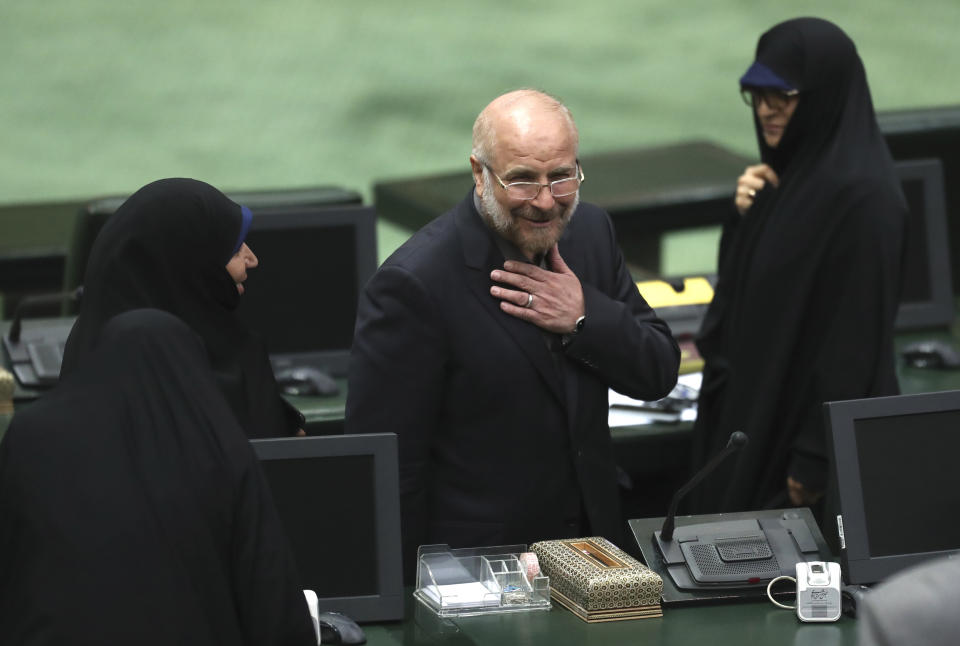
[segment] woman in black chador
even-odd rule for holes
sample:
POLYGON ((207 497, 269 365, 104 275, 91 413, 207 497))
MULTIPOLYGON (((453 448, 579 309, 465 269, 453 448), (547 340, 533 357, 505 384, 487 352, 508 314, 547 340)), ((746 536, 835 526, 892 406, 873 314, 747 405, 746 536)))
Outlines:
POLYGON ((33 645, 60 644, 212 645, 217 644, 316 645, 316 638, 288 545, 258 462, 218 387, 200 339, 183 322, 159 310, 133 310, 107 322, 87 359, 51 392, 16 415, 0 447, 0 633, 4 644, 33 645))
POLYGON ((826 489, 828 470, 822 402, 896 394, 898 390, 894 367, 893 325, 898 303, 906 207, 888 150, 878 128, 862 63, 852 41, 836 26, 821 19, 801 18, 778 24, 760 37, 755 60, 739 83, 752 110, 762 163, 748 168, 738 182, 735 200, 736 212, 724 226, 719 255, 719 282, 697 342, 706 363, 695 433, 695 459, 700 465, 725 445, 732 431, 741 430, 749 436, 749 444, 711 476, 712 484, 699 489, 700 512, 736 511, 816 503, 826 489))
POLYGON ((252 216, 249 210, 234 203, 213 186, 193 179, 163 179, 146 185, 135 193, 110 217, 95 241, 86 270, 80 314, 65 347, 62 374, 69 374, 88 352, 105 322, 118 313, 137 308, 158 308, 172 313, 188 324, 203 340, 219 385, 239 422, 249 437, 276 437, 296 434, 303 424, 303 417, 280 396, 263 343, 240 321, 236 313, 248 269, 256 267, 258 261, 244 241, 252 216))

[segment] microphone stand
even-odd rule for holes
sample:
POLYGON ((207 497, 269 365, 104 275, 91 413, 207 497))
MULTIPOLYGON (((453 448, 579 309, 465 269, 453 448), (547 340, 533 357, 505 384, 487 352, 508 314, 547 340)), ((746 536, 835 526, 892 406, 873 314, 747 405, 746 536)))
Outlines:
POLYGON ((675 518, 679 501, 708 475, 724 460, 732 453, 737 451, 747 444, 748 436, 740 431, 735 431, 731 435, 726 446, 717 454, 689 481, 680 488, 673 497, 661 530, 660 538, 664 541, 672 540, 675 524, 675 518))

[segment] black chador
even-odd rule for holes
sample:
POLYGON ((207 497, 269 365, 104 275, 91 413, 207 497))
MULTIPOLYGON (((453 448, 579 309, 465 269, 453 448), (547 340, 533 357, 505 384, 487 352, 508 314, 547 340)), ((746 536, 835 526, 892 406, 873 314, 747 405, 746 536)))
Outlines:
POLYGON ((237 418, 249 437, 293 436, 302 425, 302 416, 281 398, 263 342, 240 321, 235 310, 241 297, 225 266, 242 243, 246 233, 244 209, 210 185, 196 180, 175 178, 156 181, 138 190, 110 217, 95 241, 85 274, 81 311, 66 346, 62 372, 67 375, 94 343, 105 322, 118 313, 137 308, 154 308, 168 311, 187 323, 203 340, 219 384, 237 418))
POLYGON ((199 337, 170 314, 155 310, 133 310, 109 321, 83 363, 46 396, 16 414, 0 448, 0 627, 3 644, 33 645, 62 644, 213 645, 217 644, 302 645, 317 643, 290 550, 258 462, 217 385, 199 337))
POLYGON ((797 91, 798 103, 775 149, 766 144, 759 120, 754 117, 761 158, 779 177, 778 187, 767 182, 743 217, 734 212, 724 227, 719 254, 719 282, 697 343, 706 362, 699 414, 695 429, 695 459, 700 465, 723 447, 732 431, 742 430, 751 438, 748 446, 711 476, 712 485, 699 489, 699 512, 733 511, 785 506, 788 475, 814 493, 825 490, 828 471, 822 402, 894 394, 899 392, 894 369, 893 325, 898 303, 906 207, 887 147, 878 128, 863 66, 853 43, 835 24, 807 17, 776 25, 759 39, 755 62, 797 91))

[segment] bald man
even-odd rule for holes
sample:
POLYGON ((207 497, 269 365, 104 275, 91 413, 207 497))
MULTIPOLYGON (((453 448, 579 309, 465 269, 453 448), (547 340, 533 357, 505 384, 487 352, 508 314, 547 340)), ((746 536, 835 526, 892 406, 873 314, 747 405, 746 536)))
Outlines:
POLYGON ((578 132, 568 109, 552 96, 527 89, 499 96, 482 111, 474 124, 471 166, 475 185, 458 205, 420 230, 382 265, 361 296, 350 367, 346 427, 348 433, 395 432, 398 436, 405 567, 411 573, 418 545, 437 543, 468 547, 534 542, 543 539, 599 535, 621 544, 623 526, 608 423, 608 388, 649 401, 665 396, 676 382, 680 354, 669 330, 644 301, 626 269, 608 214, 597 207, 577 202, 584 173, 578 162, 578 132))

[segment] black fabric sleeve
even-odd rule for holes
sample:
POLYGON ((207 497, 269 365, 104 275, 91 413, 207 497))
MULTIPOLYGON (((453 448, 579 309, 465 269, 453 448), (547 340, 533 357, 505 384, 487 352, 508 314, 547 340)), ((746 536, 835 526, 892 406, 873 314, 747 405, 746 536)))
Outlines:
POLYGON ((679 348, 666 323, 659 319, 643 298, 627 270, 621 253, 616 244, 611 224, 608 217, 606 223, 607 243, 604 252, 612 265, 611 271, 614 278, 609 289, 604 290, 582 281, 586 316, 584 328, 566 348, 566 356, 581 362, 600 374, 605 382, 616 391, 636 399, 655 400, 666 396, 676 384, 680 358, 679 348))

